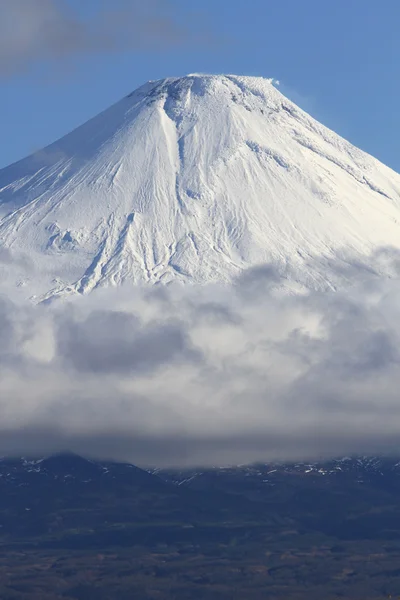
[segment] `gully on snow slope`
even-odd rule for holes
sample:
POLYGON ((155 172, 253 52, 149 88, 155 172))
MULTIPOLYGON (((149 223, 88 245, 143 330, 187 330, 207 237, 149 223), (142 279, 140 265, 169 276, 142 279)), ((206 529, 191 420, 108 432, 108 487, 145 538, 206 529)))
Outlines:
MULTIPOLYGON (((345 277, 347 263, 355 260, 366 261, 382 247, 400 248, 400 176, 314 120, 281 94, 269 79, 235 76, 192 75, 147 83, 124 99, 49 147, 0 171, 0 270, 3 284, 22 288, 24 295, 37 301, 73 293, 86 293, 99 286, 135 283, 228 281, 246 267, 273 262, 289 286, 317 289, 337 287, 345 277)), ((375 268, 381 273, 387 268, 384 259, 375 268)))

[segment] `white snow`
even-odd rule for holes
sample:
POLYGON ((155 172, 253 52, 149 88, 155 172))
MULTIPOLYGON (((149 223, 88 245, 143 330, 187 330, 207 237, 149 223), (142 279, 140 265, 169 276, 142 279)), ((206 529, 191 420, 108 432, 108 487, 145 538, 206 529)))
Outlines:
POLYGON ((288 100, 275 88, 271 80, 249 77, 192 75, 149 83, 48 148, 0 171, 0 275, 3 282, 22 288, 24 295, 44 299, 71 293, 86 293, 101 285, 117 285, 124 282, 149 283, 228 281, 245 267, 273 261, 290 280, 315 289, 337 286, 339 279, 331 261, 348 261, 350 256, 366 257, 382 245, 400 248, 400 176, 314 120, 288 100))

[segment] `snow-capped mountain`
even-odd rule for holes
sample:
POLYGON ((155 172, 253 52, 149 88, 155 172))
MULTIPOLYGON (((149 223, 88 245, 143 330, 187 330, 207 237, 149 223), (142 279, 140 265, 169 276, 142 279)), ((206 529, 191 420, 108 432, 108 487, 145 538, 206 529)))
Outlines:
POLYGON ((228 281, 246 267, 273 261, 289 280, 315 289, 338 285, 337 274, 331 264, 354 257, 367 257, 382 245, 400 248, 400 176, 314 120, 283 96, 268 79, 249 77, 192 75, 148 83, 48 148, 0 171, 0 266, 2 281, 14 286, 26 286, 25 295, 43 299, 76 292, 85 294, 98 286, 120 284, 126 281, 150 283, 228 281))

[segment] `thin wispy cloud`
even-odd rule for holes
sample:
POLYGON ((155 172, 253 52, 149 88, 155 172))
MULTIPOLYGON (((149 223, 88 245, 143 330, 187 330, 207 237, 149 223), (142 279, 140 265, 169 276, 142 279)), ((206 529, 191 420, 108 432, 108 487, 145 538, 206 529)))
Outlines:
POLYGON ((0 4, 0 75, 8 76, 28 70, 40 63, 56 67, 60 62, 87 54, 118 52, 134 49, 163 49, 172 47, 185 41, 189 35, 194 34, 195 27, 189 15, 177 15, 172 3, 167 0, 118 0, 99 2, 95 13, 84 17, 72 8, 68 0, 3 0, 0 4))
MULTIPOLYGON (((247 271, 232 285, 146 287, 130 287, 97 291, 91 295, 40 307, 3 300, 0 304, 0 405, 1 418, 0 454, 32 454, 68 450, 92 456, 128 460, 141 465, 235 464, 261 460, 294 459, 395 450, 400 439, 400 301, 400 279, 384 279, 356 264, 348 266, 353 284, 343 291, 282 296, 276 293, 280 275, 272 264, 247 271)), ((385 260, 393 260, 393 270, 398 272, 398 256, 384 250, 385 260)))

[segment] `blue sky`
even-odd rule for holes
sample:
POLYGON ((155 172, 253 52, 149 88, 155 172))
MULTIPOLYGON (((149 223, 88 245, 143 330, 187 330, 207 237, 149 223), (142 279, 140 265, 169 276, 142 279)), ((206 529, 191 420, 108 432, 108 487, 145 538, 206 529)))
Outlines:
POLYGON ((282 91, 319 120, 396 170, 400 172, 399 132, 400 128, 399 93, 400 37, 398 31, 400 19, 400 3, 396 0, 281 0, 204 0, 200 3, 182 0, 171 0, 169 9, 163 9, 163 0, 146 0, 150 8, 145 27, 142 15, 137 15, 138 0, 120 0, 126 11, 125 23, 115 25, 110 12, 108 22, 113 23, 115 39, 109 43, 87 44, 81 39, 86 29, 80 31, 80 44, 57 53, 51 45, 38 51, 38 40, 15 38, 13 26, 4 32, 1 27, 2 14, 12 6, 15 18, 29 23, 35 17, 33 10, 41 5, 57 10, 69 4, 71 20, 86 20, 88 32, 96 17, 96 9, 100 5, 111 11, 119 0, 2 0, 0 7, 0 119, 1 127, 0 168, 48 144, 121 98, 147 80, 196 72, 252 74, 280 79, 282 91), (160 10, 165 15, 160 35, 151 35, 153 24, 159 25, 160 10), (116 43, 124 36, 130 39, 125 44, 116 43))

